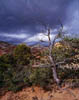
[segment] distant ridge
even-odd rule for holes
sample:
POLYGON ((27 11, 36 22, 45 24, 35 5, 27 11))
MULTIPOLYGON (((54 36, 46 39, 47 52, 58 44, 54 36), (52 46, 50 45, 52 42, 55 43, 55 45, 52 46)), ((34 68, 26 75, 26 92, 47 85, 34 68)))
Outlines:
POLYGON ((4 41, 0 41, 0 56, 4 54, 7 54, 12 53, 13 49, 17 46, 10 43, 4 41))

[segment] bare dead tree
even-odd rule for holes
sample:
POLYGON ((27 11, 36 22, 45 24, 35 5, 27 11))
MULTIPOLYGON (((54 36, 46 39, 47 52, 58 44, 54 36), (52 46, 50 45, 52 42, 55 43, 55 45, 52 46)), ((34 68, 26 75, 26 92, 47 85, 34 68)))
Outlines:
MULTIPOLYGON (((59 31, 58 30, 58 35, 57 33, 53 40, 52 42, 51 35, 51 30, 49 26, 47 28, 47 34, 43 34, 48 37, 48 41, 47 41, 49 45, 48 44, 49 54, 49 58, 51 65, 50 66, 52 70, 53 74, 53 77, 55 81, 57 84, 58 86, 60 84, 60 80, 57 75, 56 66, 56 64, 53 56, 52 51, 55 45, 57 39, 61 38, 62 36, 63 31, 62 33, 63 27, 63 25, 61 23, 61 27, 59 31)), ((41 42, 46 42, 43 40, 41 40, 41 42)))
MULTIPOLYGON (((51 35, 51 30, 49 26, 47 29, 47 34, 43 34, 48 37, 48 41, 49 47, 48 45, 49 49, 49 58, 51 65, 50 66, 52 70, 53 74, 53 77, 58 86, 59 86, 60 90, 63 90, 61 91, 65 90, 70 94, 77 100, 78 100, 75 94, 69 90, 68 89, 68 88, 61 89, 60 86, 60 79, 59 79, 57 74, 56 65, 60 64, 65 63, 66 58, 64 61, 56 63, 54 59, 54 57, 52 53, 52 51, 55 45, 57 39, 61 38, 62 40, 64 36, 62 29, 63 31, 63 24, 61 24, 61 28, 59 29, 58 34, 57 33, 53 40, 52 42, 51 35)), ((43 40, 41 40, 41 42, 46 42, 43 40)), ((69 86, 70 88, 70 85, 69 86)))

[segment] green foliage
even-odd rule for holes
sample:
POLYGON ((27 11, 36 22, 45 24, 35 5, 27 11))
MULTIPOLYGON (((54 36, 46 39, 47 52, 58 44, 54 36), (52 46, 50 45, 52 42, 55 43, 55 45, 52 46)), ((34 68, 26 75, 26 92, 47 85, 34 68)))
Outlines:
POLYGON ((79 38, 75 38, 69 37, 64 37, 64 40, 69 42, 72 41, 74 43, 79 43, 79 38))
POLYGON ((16 59, 18 64, 24 65, 29 64, 31 56, 31 51, 29 47, 24 44, 21 44, 19 45, 15 48, 14 53, 15 59, 16 59))
POLYGON ((79 69, 75 69, 71 68, 72 69, 66 68, 63 69, 59 68, 57 70, 58 75, 62 82, 64 82, 68 80, 75 80, 75 83, 78 79, 79 81, 79 69))
POLYGON ((78 49, 79 49, 79 38, 66 37, 65 36, 64 41, 65 41, 69 43, 70 45, 71 46, 73 47, 71 48, 78 49))
POLYGON ((29 79, 32 85, 38 85, 43 87, 50 83, 51 83, 53 78, 52 77, 52 72, 50 68, 35 68, 37 69, 33 69, 31 75, 30 73, 29 79))
POLYGON ((52 55, 54 56, 56 62, 62 61, 66 58, 67 58, 71 57, 72 53, 72 52, 71 48, 67 48, 63 46, 59 47, 54 47, 52 51, 52 55))
POLYGON ((22 90, 22 89, 24 85, 25 84, 19 84, 21 85, 17 84, 18 85, 14 84, 11 83, 9 87, 8 88, 9 91, 17 92, 21 90, 22 90))
MULTIPOLYGON (((7 89, 15 92, 21 90, 23 86, 28 85, 26 86, 37 85, 43 87, 48 85, 54 82, 53 80, 52 73, 53 75, 51 68, 32 68, 32 64, 28 64, 33 60, 31 60, 32 56, 31 55, 31 51, 29 47, 24 44, 20 44, 22 45, 18 45, 15 49, 13 55, 12 54, 8 54, 1 56, 0 57, 0 87, 5 86, 6 86, 9 88, 7 89)), ((75 55, 76 52, 78 53, 79 49, 78 51, 78 46, 79 40, 77 40, 65 38, 64 40, 67 41, 71 44, 73 44, 71 50, 71 47, 64 47, 63 49, 63 46, 58 47, 54 47, 52 51, 52 53, 56 61, 57 62, 62 61, 66 58, 70 58, 71 56, 75 55), (74 50, 74 45, 77 49, 77 51, 75 51, 74 50)), ((58 75, 62 82, 63 81, 70 79, 75 79, 73 80, 79 79, 79 69, 75 70, 73 69, 69 69, 65 68, 65 69, 58 68, 57 71, 57 73, 58 75)))
POLYGON ((3 63, 4 65, 4 63, 13 65, 16 64, 16 60, 15 60, 13 55, 11 54, 5 54, 0 57, 0 62, 1 60, 0 64, 3 63))
POLYGON ((26 83, 24 81, 25 78, 27 78, 27 75, 29 71, 29 68, 27 71, 27 67, 29 66, 24 67, 24 64, 29 64, 31 56, 31 53, 30 48, 23 44, 18 46, 17 46, 15 50, 13 55, 7 54, 0 56, 0 87, 5 86, 6 86, 10 89, 8 90, 17 91, 19 89, 25 84, 28 84, 28 80, 26 83), (21 82, 22 85, 21 86, 19 85, 21 82))
POLYGON ((7 73, 11 70, 14 63, 13 56, 11 55, 2 55, 4 56, 0 56, 0 85, 4 84, 7 76, 8 74, 7 73))
POLYGON ((79 54, 79 39, 77 38, 64 37, 66 38, 62 39, 64 40, 59 42, 60 44, 61 45, 57 47, 56 45, 52 50, 52 54, 55 59, 56 62, 63 61, 64 59, 71 58, 71 57, 76 55, 79 54), (63 43, 63 41, 64 41, 64 42, 63 43))

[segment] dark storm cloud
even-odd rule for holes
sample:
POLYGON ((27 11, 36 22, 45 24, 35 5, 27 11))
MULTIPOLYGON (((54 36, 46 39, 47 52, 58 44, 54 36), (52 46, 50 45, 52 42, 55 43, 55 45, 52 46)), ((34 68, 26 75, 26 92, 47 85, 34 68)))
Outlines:
POLYGON ((75 0, 0 0, 0 33, 14 33, 18 34, 21 30, 25 30, 29 32, 28 33, 32 34, 34 33, 38 33, 40 30, 40 23, 38 22, 46 23, 44 24, 49 24, 49 25, 54 27, 54 26, 59 24, 58 20, 60 17, 63 23, 66 21, 67 9, 67 7, 75 0))

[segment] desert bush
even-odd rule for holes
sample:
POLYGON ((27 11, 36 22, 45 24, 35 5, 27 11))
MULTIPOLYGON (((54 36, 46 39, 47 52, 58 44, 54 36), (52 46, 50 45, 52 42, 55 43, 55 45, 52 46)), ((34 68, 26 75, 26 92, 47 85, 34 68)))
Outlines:
POLYGON ((64 82, 68 80, 75 80, 75 83, 78 79, 79 81, 79 69, 70 68, 72 69, 67 68, 61 69, 63 68, 58 68, 57 71, 58 75, 62 82, 64 82))
POLYGON ((50 68, 36 68, 34 69, 33 69, 29 77, 30 83, 33 85, 38 85, 43 87, 44 86, 45 86, 53 81, 52 78, 53 80, 52 76, 52 72, 50 68))
POLYGON ((28 82, 24 82, 24 79, 29 77, 26 76, 28 76, 29 70, 30 67, 22 65, 17 65, 17 61, 13 55, 6 54, 8 55, 4 55, 0 57, 0 87, 5 86, 7 86, 9 90, 15 91, 19 90, 25 83, 26 85, 30 82, 26 81, 28 82), (21 86, 18 84, 23 84, 21 86))
POLYGON ((17 64, 25 65, 29 64, 31 56, 31 51, 29 47, 24 44, 21 44, 17 46, 14 51, 14 55, 16 60, 17 60, 17 64))
POLYGON ((63 59, 71 57, 72 53, 72 52, 71 48, 67 48, 63 46, 59 47, 54 47, 52 51, 52 55, 54 56, 56 62, 63 61, 63 59))
POLYGON ((21 67, 21 70, 18 69, 18 68, 15 68, 10 73, 8 73, 9 76, 8 77, 9 77, 7 84, 9 90, 13 91, 13 92, 16 92, 20 90, 26 85, 26 86, 30 86, 30 82, 29 82, 29 75, 31 71, 31 69, 29 68, 29 66, 20 66, 21 67), (12 76, 10 77, 10 76, 12 76), (10 74, 10 75, 9 74, 10 74))
POLYGON ((12 91, 16 93, 16 92, 21 91, 24 86, 24 84, 16 84, 18 85, 14 84, 11 83, 9 87, 8 86, 8 91, 12 91))
POLYGON ((66 37, 65 36, 64 41, 65 41, 70 44, 70 45, 72 48, 72 49, 76 50, 75 53, 75 54, 79 54, 79 49, 78 51, 79 47, 79 38, 66 37))
POLYGON ((0 57, 0 84, 2 85, 3 84, 4 86, 5 80, 8 80, 6 78, 8 74, 7 73, 11 70, 13 62, 13 59, 11 57, 13 56, 9 55, 4 55, 0 57))
MULTIPOLYGON (((79 39, 77 38, 66 37, 61 41, 60 41, 58 46, 55 46, 52 50, 52 54, 55 59, 56 62, 63 61, 64 59, 71 58, 71 57, 76 55, 79 54, 79 39), (64 42, 63 43, 63 41, 64 41, 64 42)), ((73 61, 72 60, 72 62, 73 62, 73 61)), ((76 60, 76 62, 77 62, 77 61, 76 60)))
POLYGON ((1 62, 4 63, 13 65, 17 63, 16 62, 13 55, 11 54, 5 54, 1 56, 0 59, 1 62))

